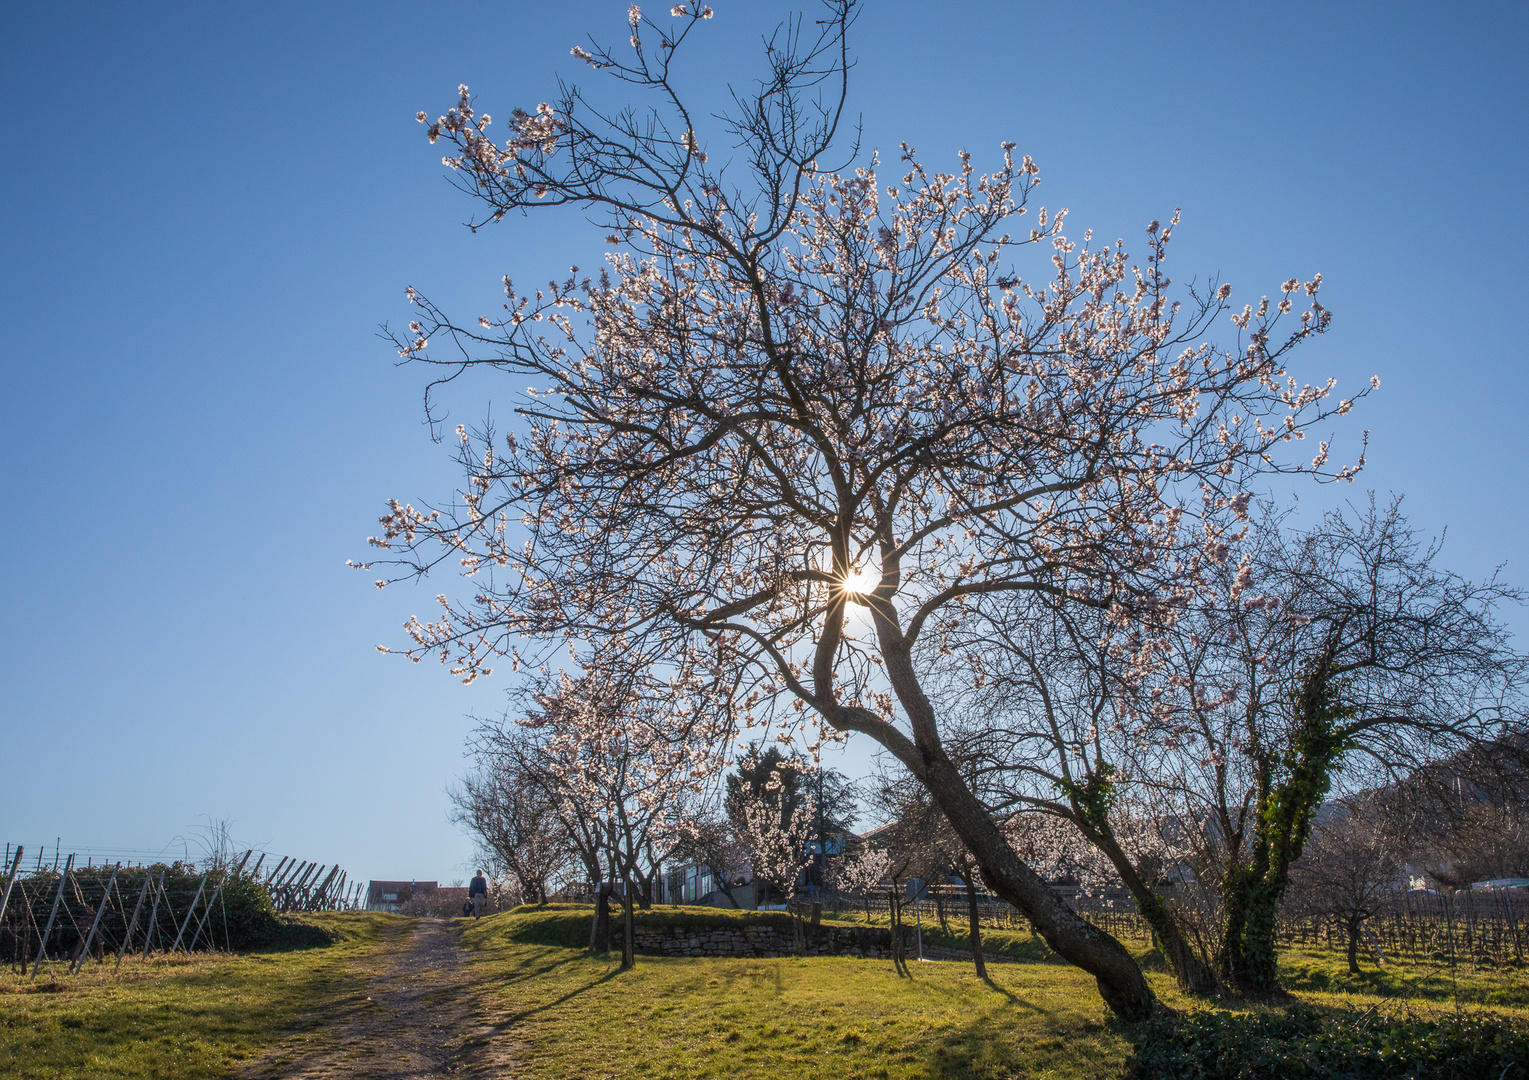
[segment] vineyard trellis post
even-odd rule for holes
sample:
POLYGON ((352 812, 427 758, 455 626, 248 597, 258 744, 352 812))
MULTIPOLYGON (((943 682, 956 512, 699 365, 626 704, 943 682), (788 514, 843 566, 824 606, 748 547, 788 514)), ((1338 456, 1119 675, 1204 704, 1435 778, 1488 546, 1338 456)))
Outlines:
MULTIPOLYGON (((164 882, 167 871, 162 869, 154 894, 149 923, 146 928, 143 955, 143 959, 147 959, 153 939, 157 934, 157 910, 161 898, 164 894, 164 882)), ((166 897, 167 908, 169 902, 166 897)))
POLYGON ((111 874, 103 891, 88 933, 81 947, 71 972, 77 974, 83 967, 109 901, 110 895, 121 867, 122 862, 118 861, 111 874))
POLYGON ((199 900, 205 886, 208 874, 204 874, 196 892, 188 908, 185 919, 181 924, 174 942, 169 952, 172 954, 178 950, 186 928, 194 914, 196 904, 199 900))
POLYGON ((14 884, 17 878, 24 848, 18 844, 15 854, 7 879, 3 895, 0 895, 0 921, 3 919, 14 884))
POLYGON ((134 908, 132 916, 124 934, 123 940, 119 949, 115 971, 120 970, 121 963, 124 955, 130 944, 132 934, 134 933, 143 904, 148 894, 152 879, 152 873, 145 871, 144 881, 134 908))
MULTIPOLYGON (((30 981, 35 981, 42 960, 55 922, 59 906, 62 901, 65 883, 72 869, 75 855, 71 854, 65 864, 64 872, 59 878, 58 890, 53 903, 46 929, 42 935, 37 956, 34 963, 30 981)), ((57 857, 55 863, 55 870, 57 865, 57 857)))

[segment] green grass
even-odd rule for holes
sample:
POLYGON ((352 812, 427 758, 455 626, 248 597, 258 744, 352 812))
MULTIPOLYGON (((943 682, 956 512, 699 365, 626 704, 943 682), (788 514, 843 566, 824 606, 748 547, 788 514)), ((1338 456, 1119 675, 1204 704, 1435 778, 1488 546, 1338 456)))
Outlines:
MULTIPOLYGON (((593 906, 573 904, 547 904, 519 908, 505 914, 514 916, 511 933, 515 941, 581 948, 588 947, 593 906)), ((783 912, 759 912, 688 906, 663 906, 634 912, 634 922, 639 929, 651 929, 671 926, 723 929, 762 924, 773 925, 789 931, 792 919, 783 912)), ((620 933, 622 912, 619 906, 613 906, 611 923, 613 935, 620 933)))
MULTIPOLYGON (((1058 963, 994 964, 985 983, 964 962, 912 963, 913 979, 899 978, 889 962, 840 958, 728 959, 641 956, 635 971, 620 972, 615 958, 587 955, 590 907, 551 905, 464 922, 461 942, 469 951, 473 999, 491 1014, 500 1044, 511 1048, 528 1080, 643 1078, 949 1078, 953 1080, 1073 1080, 1120 1076, 1136 1032, 1108 1017, 1090 977, 1058 963)), ((327 1032, 394 942, 404 940, 409 921, 397 916, 353 914, 316 919, 340 938, 329 947, 235 957, 215 956, 125 964, 120 978, 95 965, 78 977, 46 969, 34 986, 14 974, 0 973, 0 1075, 27 1080, 86 1076, 132 1079, 226 1077, 242 1063, 270 1053, 305 1031, 327 1032)), ((1282 972, 1294 998, 1324 1009, 1376 1009, 1380 1014, 1446 1013, 1459 1003, 1529 1022, 1529 982, 1524 971, 1447 970, 1397 962, 1348 977, 1343 956, 1332 951, 1287 951, 1282 972)), ((1266 1014, 1282 1007, 1233 1001, 1203 1002, 1184 999, 1152 954, 1142 953, 1154 991, 1172 1007, 1266 1014)), ((722 925, 784 916, 700 909, 661 909, 641 915, 643 922, 722 925)), ((1027 932, 984 930, 990 951, 1044 950, 1027 932)))
MULTIPOLYGON (((461 940, 475 955, 506 1036, 519 1041, 525 1076, 537 1078, 609 1077, 934 1078, 1050 1078, 1119 1077, 1131 1050, 1133 1030, 1106 1015, 1091 979, 1073 967, 1047 963, 990 966, 991 982, 983 983, 964 962, 913 964, 914 979, 899 979, 889 962, 831 958, 727 959, 640 956, 636 970, 621 973, 614 957, 591 957, 576 949, 588 941, 590 908, 554 905, 495 916, 467 929, 461 940)), ((1290 952, 1283 973, 1298 1000, 1322 1009, 1373 1009, 1383 1015, 1444 1013, 1454 1009, 1454 995, 1443 993, 1436 977, 1399 963, 1349 979, 1341 954, 1290 952)), ((1477 972, 1459 979, 1461 1006, 1486 1005, 1518 1021, 1529 1021, 1521 973, 1477 972)), ((1171 1007, 1187 1010, 1218 1008, 1244 1014, 1278 1014, 1284 1007, 1229 999, 1207 1003, 1179 995, 1157 955, 1137 949, 1155 991, 1171 1007)), ((986 948, 1043 960, 1050 952, 1027 931, 983 929, 986 948)), ((645 921, 731 923, 756 916, 707 909, 664 909, 639 915, 645 921)), ((965 946, 954 921, 946 944, 965 946)), ((926 941, 942 939, 940 929, 925 925, 926 941)))
MULTIPOLYGON (((1129 1041, 1107 1016, 1088 975, 1061 965, 996 965, 987 984, 962 963, 914 964, 914 979, 899 978, 890 963, 842 958, 736 959, 640 957, 636 970, 621 973, 613 957, 590 957, 561 944, 588 936, 589 908, 558 907, 497 915, 467 929, 462 938, 503 1014, 499 1024, 521 1042, 525 1075, 532 1077, 743 1077, 922 1078, 1101 1077, 1118 1075, 1129 1051, 1129 1041)), ((688 924, 690 913, 652 912, 688 924)))
POLYGON ((1348 973, 1346 955, 1338 950, 1311 948, 1290 948, 1281 952, 1281 979, 1287 989, 1311 1000, 1327 1002, 1356 997, 1372 1000, 1405 1000, 1452 1006, 1458 1001, 1462 1005, 1489 1006, 1523 1012, 1529 1011, 1529 970, 1511 967, 1494 969, 1459 964, 1452 970, 1448 961, 1424 963, 1393 957, 1382 968, 1362 954, 1358 976, 1348 973))
POLYGON ((224 1077, 241 1061, 259 1054, 287 1034, 312 1024, 323 1003, 341 992, 348 975, 345 962, 377 948, 387 915, 349 914, 308 917, 312 922, 332 932, 338 940, 328 947, 233 956, 220 954, 124 960, 120 974, 112 974, 112 964, 91 963, 78 975, 68 975, 66 963, 45 964, 35 983, 10 971, 0 972, 0 1076, 22 1080, 87 1077, 169 1080, 224 1077))
MULTIPOLYGON (((980 932, 984 953, 1015 957, 1024 960, 1062 962, 1041 937, 1027 929, 999 928, 984 926, 980 932)), ((948 927, 942 927, 935 919, 929 919, 922 924, 923 941, 930 944, 970 951, 969 931, 964 911, 959 918, 948 918, 948 927)), ((863 912, 848 912, 823 918, 826 923, 838 925, 857 925, 888 926, 888 919, 879 913, 868 919, 863 912)), ((910 915, 905 920, 910 927, 917 925, 910 915)))

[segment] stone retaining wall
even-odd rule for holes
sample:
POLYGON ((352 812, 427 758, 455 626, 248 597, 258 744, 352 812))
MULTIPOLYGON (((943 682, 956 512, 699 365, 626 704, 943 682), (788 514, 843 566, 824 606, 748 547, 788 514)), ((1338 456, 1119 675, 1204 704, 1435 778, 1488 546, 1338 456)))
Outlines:
MULTIPOLYGON (((639 952, 654 955, 737 957, 783 957, 797 954, 790 927, 771 925, 746 925, 734 928, 671 926, 659 928, 636 928, 635 945, 639 952)), ((888 928, 813 926, 809 924, 804 927, 807 939, 807 954, 891 959, 892 936, 888 928)), ((912 950, 913 938, 911 928, 904 928, 905 949, 912 950)), ((618 939, 620 923, 612 919, 613 941, 618 939)))

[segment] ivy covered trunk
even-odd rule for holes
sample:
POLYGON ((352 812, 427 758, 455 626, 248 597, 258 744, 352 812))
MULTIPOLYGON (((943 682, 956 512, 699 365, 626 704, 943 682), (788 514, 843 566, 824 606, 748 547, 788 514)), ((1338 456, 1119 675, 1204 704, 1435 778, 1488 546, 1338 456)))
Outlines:
POLYGON ((1310 834, 1314 818, 1351 743, 1351 733, 1343 726, 1355 713, 1341 702, 1332 674, 1332 659, 1330 651, 1309 667, 1292 701, 1294 729, 1282 761, 1264 760, 1257 787, 1257 821, 1250 848, 1243 862, 1227 875, 1225 928, 1223 940, 1223 974, 1243 992, 1268 993, 1277 989, 1276 922, 1278 907, 1289 886, 1291 864, 1299 857, 1310 834))
POLYGON ((1114 767, 1100 761, 1086 783, 1066 783, 1062 785, 1072 806, 1073 822, 1086 839, 1105 855, 1130 893, 1139 912, 1148 923, 1167 961, 1174 971, 1179 987, 1187 992, 1203 995, 1215 994, 1220 985, 1214 971, 1202 961, 1187 939, 1182 928, 1121 846, 1110 824, 1109 811, 1115 796, 1114 767))

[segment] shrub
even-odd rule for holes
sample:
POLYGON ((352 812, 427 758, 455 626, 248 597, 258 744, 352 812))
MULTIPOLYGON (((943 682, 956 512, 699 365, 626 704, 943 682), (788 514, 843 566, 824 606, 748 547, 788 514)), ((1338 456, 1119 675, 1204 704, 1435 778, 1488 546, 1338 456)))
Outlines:
POLYGON ((1408 1013, 1390 1016, 1343 1010, 1325 1012, 1298 1004, 1285 1012, 1251 1016, 1207 1011, 1155 1018, 1141 1025, 1126 1076, 1138 1080, 1257 1080, 1275 1077, 1286 1080, 1521 1080, 1529 1076, 1529 1028, 1498 1016, 1463 1013, 1432 1020, 1408 1013))

